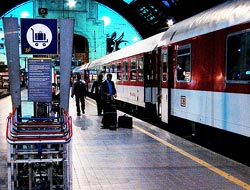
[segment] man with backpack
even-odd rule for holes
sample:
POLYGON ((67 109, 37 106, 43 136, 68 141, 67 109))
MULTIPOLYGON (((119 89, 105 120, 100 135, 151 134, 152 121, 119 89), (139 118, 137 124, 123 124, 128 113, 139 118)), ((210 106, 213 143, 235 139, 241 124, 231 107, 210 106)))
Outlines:
POLYGON ((77 74, 77 78, 76 83, 75 81, 72 87, 71 95, 72 99, 75 95, 75 97, 77 112, 77 116, 80 116, 81 114, 81 110, 82 110, 83 115, 85 112, 85 97, 87 93, 87 91, 85 81, 82 81, 81 79, 81 75, 79 74, 77 74), (80 103, 81 105, 81 109, 80 108, 80 103))

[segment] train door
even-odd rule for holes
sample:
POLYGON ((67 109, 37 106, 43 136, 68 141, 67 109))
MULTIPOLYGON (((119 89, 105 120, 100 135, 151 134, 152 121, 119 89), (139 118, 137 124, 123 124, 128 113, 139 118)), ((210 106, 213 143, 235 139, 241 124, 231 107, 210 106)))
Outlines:
POLYGON ((160 93, 159 94, 159 98, 161 102, 160 104, 161 114, 161 121, 168 123, 168 51, 167 47, 163 47, 157 52, 159 53, 158 58, 161 66, 159 76, 159 89, 160 93))
POLYGON ((157 99, 156 77, 156 51, 151 52, 153 53, 145 53, 144 56, 144 97, 145 107, 146 113, 145 113, 147 117, 157 117, 156 105, 157 99))
POLYGON ((163 72, 162 53, 161 48, 158 48, 157 55, 157 80, 156 78, 157 82, 157 117, 161 119, 162 115, 162 86, 163 72))
POLYGON ((170 95, 172 94, 171 92, 174 87, 174 78, 176 59, 176 53, 175 46, 170 46, 172 45, 168 46, 168 64, 168 88, 167 86, 168 91, 168 95, 167 99, 168 103, 168 123, 172 122, 171 121, 170 119, 171 117, 171 102, 173 101, 173 97, 170 95))

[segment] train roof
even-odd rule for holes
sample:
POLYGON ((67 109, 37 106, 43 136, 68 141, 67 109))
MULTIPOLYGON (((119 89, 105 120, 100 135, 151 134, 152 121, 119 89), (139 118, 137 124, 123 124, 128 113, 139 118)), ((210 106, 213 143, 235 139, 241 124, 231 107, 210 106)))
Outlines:
POLYGON ((126 47, 122 49, 107 55, 101 58, 95 60, 90 63, 89 68, 98 66, 108 62, 112 62, 112 61, 135 55, 141 54, 142 53, 149 52, 153 50, 157 47, 157 45, 162 38, 165 32, 162 32, 146 39, 140 41, 136 43, 126 47))
POLYGON ((218 30, 243 23, 246 23, 250 21, 250 0, 230 0, 226 2, 207 10, 200 13, 182 21, 173 25, 166 31, 160 33, 148 38, 126 47, 118 51, 112 53, 101 58, 95 60, 90 63, 89 68, 96 67, 109 62, 142 53, 149 52, 159 47, 176 42, 187 39, 197 36, 205 34, 218 30))
POLYGON ((165 33, 159 43, 157 47, 171 43, 172 43, 197 36, 209 33, 218 30, 243 23, 250 22, 250 0, 230 0, 226 2, 207 10, 200 13, 182 21, 170 27, 165 33))
POLYGON ((74 68, 72 72, 75 73, 79 73, 83 72, 83 71, 88 69, 88 66, 91 64, 89 63, 82 65, 75 68, 74 68))

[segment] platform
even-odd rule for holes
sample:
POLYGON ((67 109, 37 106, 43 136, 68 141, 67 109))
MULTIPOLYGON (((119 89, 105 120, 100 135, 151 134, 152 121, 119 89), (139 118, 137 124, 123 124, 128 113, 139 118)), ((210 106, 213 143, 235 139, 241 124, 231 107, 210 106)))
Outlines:
MULTIPOLYGON (((81 116, 76 116, 75 107, 71 101, 70 108, 70 113, 73 118, 74 133, 73 142, 73 183, 74 190, 90 190, 94 189, 117 190, 165 190, 169 189, 192 190, 196 189, 209 190, 213 189, 220 190, 231 189, 235 190, 246 189, 250 189, 250 168, 208 150, 142 121, 135 118, 133 120, 133 129, 118 128, 117 130, 101 129, 101 116, 97 116, 95 102, 90 99, 86 99, 86 114, 81 116)), ((117 114, 122 115, 122 111, 117 114)))
MULTIPOLYGON (((101 120, 103 116, 98 116, 94 100, 86 98, 86 109, 84 114, 77 117, 74 99, 71 98, 69 114, 72 116, 73 124, 73 139, 72 143, 73 163, 73 175, 72 173, 73 190, 168 190, 172 189, 189 190, 229 190, 235 190, 250 189, 250 168, 183 139, 138 119, 133 118, 133 129, 118 128, 117 130, 102 129, 101 120)), ((1 138, 2 147, 0 145, 0 189, 7 189, 7 181, 6 150, 7 142, 1 138)), ((10 103, 10 97, 6 97, 0 101, 1 119, 1 124, 0 137, 3 138, 5 134, 3 128, 5 129, 3 113, 4 105, 7 118, 9 107, 5 107, 5 103, 10 103)), ((124 114, 118 111, 118 115, 124 114)))

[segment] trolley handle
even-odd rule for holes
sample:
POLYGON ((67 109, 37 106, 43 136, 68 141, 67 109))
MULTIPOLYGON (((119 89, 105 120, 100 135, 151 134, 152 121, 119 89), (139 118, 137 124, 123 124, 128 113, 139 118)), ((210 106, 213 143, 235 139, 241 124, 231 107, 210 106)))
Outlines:
POLYGON ((14 144, 33 143, 31 144, 38 143, 66 143, 70 142, 71 139, 73 134, 72 125, 72 117, 68 115, 68 113, 64 110, 63 109, 65 126, 67 126, 68 130, 66 135, 57 137, 50 137, 48 134, 47 136, 43 134, 43 136, 39 135, 40 136, 19 137, 13 137, 11 132, 12 130, 12 125, 14 120, 14 116, 11 112, 7 118, 6 135, 7 142, 10 144, 14 144))

